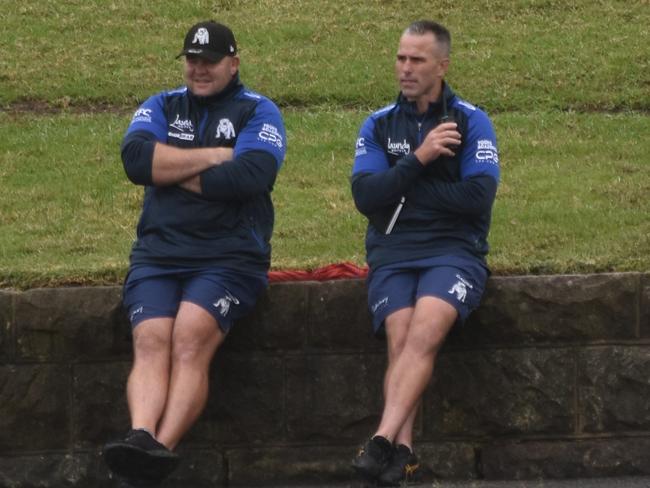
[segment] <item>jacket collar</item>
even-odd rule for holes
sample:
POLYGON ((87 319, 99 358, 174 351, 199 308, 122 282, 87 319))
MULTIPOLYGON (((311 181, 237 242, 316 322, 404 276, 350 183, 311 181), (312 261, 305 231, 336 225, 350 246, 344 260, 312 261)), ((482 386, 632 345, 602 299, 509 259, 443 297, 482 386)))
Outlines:
POLYGON ((188 88, 188 94, 191 100, 201 106, 209 106, 231 98, 243 88, 243 85, 240 80, 238 71, 233 78, 221 92, 206 97, 194 95, 188 88))
POLYGON ((441 95, 436 101, 429 103, 429 106, 425 113, 421 114, 418 113, 416 103, 407 99, 401 91, 397 98, 397 105, 405 109, 409 113, 418 116, 423 116, 427 117, 435 114, 446 115, 447 107, 450 106, 455 95, 450 86, 443 80, 441 95))

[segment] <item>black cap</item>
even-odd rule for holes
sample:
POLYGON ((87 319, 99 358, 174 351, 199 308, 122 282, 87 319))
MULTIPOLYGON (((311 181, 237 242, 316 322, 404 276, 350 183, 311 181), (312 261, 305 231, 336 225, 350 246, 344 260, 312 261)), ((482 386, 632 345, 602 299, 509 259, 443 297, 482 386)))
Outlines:
POLYGON ((234 56, 237 52, 237 45, 232 31, 225 25, 212 21, 204 21, 196 24, 192 26, 186 35, 184 41, 183 50, 177 57, 185 55, 194 55, 202 57, 212 62, 217 62, 226 56, 234 56))

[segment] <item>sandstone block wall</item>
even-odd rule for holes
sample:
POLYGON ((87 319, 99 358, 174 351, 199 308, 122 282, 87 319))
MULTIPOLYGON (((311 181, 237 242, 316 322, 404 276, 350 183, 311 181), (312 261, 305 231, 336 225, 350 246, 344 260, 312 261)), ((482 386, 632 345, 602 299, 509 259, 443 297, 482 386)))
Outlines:
MULTIPOLYGON (((454 330, 442 352, 418 418, 416 447, 430 478, 465 479, 498 479, 555 478, 650 474, 650 274, 630 273, 600 275, 491 277, 482 305, 464 327, 454 330)), ((359 443, 376 427, 381 406, 381 386, 385 363, 385 344, 371 336, 363 280, 273 284, 250 317, 237 324, 213 363, 208 408, 180 447, 183 462, 166 487, 260 486, 265 484, 330 483, 354 480, 348 464, 359 443)), ((120 304, 120 287, 37 289, 22 292, 0 291, 0 487, 114 487, 100 457, 101 444, 129 428, 124 388, 131 361, 130 331, 120 304)))

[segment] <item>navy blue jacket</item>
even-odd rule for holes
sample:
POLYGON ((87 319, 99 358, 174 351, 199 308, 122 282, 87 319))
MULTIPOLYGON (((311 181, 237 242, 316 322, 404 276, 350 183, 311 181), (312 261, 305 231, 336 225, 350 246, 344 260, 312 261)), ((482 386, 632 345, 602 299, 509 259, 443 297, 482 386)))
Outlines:
POLYGON ((135 113, 122 143, 122 157, 126 174, 133 183, 145 186, 144 202, 130 258, 132 264, 167 264, 188 267, 207 267, 216 266, 251 272, 267 271, 270 263, 270 242, 274 220, 274 211, 270 195, 286 151, 286 133, 281 115, 275 104, 265 97, 247 90, 236 77, 223 91, 213 97, 196 97, 185 87, 156 94, 143 103, 135 113), (176 186, 154 186, 152 180, 152 159, 156 141, 182 148, 207 147, 229 147, 234 149, 233 160, 211 168, 201 173, 202 195, 176 186))
POLYGON ((488 248, 487 238, 491 217, 491 211, 500 175, 495 132, 489 119, 483 111, 457 97, 447 84, 443 84, 443 92, 438 102, 430 104, 426 113, 418 114, 415 104, 407 100, 400 94, 396 102, 372 114, 362 125, 357 143, 352 176, 352 192, 357 209, 369 219, 366 240, 367 261, 371 269, 388 264, 444 255, 453 255, 477 258, 484 263, 488 248), (429 131, 443 121, 456 121, 461 137, 461 146, 455 149, 455 157, 443 156, 425 166, 420 163, 413 153, 429 131), (386 235, 386 229, 402 196, 406 199, 392 232, 386 235))

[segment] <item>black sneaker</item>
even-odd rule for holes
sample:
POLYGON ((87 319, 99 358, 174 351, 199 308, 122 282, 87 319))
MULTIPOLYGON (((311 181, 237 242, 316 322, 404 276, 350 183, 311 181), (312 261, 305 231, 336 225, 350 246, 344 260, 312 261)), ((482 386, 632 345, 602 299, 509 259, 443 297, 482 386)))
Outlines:
POLYGON ((159 482, 170 474, 176 467, 179 460, 178 456, 153 438, 153 436, 143 429, 136 429, 128 432, 124 439, 108 443, 104 446, 103 454, 109 469, 119 476, 140 484, 153 483, 159 482))
POLYGON ((367 480, 374 482, 390 460, 393 451, 391 443, 385 438, 381 436, 375 436, 367 442, 360 450, 352 462, 352 466, 358 474, 367 480))
POLYGON ((403 483, 407 483, 416 479, 419 474, 419 463, 417 458, 413 452, 405 445, 400 444, 395 447, 390 461, 386 467, 381 473, 378 478, 378 484, 381 486, 399 486, 403 483))

